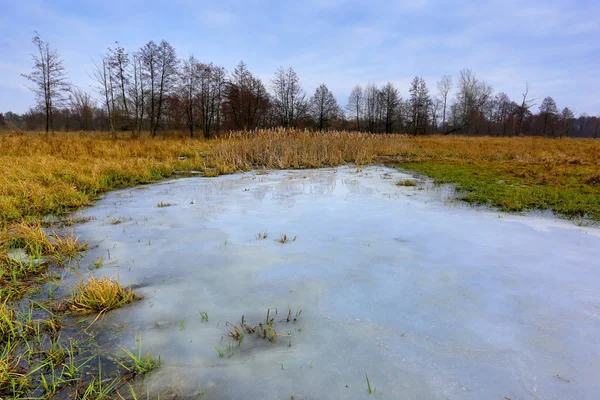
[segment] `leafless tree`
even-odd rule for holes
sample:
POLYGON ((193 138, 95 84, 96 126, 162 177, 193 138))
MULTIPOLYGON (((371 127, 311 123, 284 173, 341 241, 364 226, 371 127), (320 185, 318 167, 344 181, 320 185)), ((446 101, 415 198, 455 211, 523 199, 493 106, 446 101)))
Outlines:
POLYGON ((306 113, 308 104, 306 100, 306 96, 300 84, 299 78, 294 70, 291 67, 286 70, 279 68, 276 72, 274 77, 271 82, 271 88, 275 111, 279 118, 281 125, 285 127, 296 127, 298 121, 306 113))
POLYGON ((86 92, 80 89, 75 89, 71 91, 70 99, 71 107, 79 123, 79 128, 82 130, 87 130, 91 129, 91 122, 93 118, 93 111, 95 107, 95 104, 91 96, 86 92))
POLYGON ((443 109, 443 100, 440 100, 442 99, 436 97, 431 100, 429 104, 430 108, 429 113, 431 117, 431 126, 432 132, 437 132, 438 128, 438 117, 440 109, 443 109))
POLYGON ((94 65, 94 69, 91 77, 97 84, 96 88, 97 92, 101 95, 107 115, 110 129, 110 131, 114 133, 115 129, 115 106, 113 78, 113 72, 108 59, 107 55, 101 55, 99 61, 92 60, 94 65))
POLYGON ((199 64, 198 70, 199 74, 199 95, 200 99, 199 104, 201 108, 201 117, 200 122, 206 138, 210 137, 212 131, 220 129, 221 112, 223 101, 223 93, 226 77, 226 70, 211 63, 209 64, 199 64))
POLYGON ((341 110, 333 94, 327 87, 325 84, 321 84, 316 90, 314 95, 311 98, 309 104, 309 112, 311 116, 316 122, 317 130, 322 131, 328 129, 331 121, 337 118, 341 115, 341 110))
POLYGON ((385 133, 392 133, 395 116, 397 115, 397 109, 401 101, 398 89, 389 81, 380 91, 382 102, 382 111, 385 127, 385 133))
POLYGON ((130 60, 129 55, 119 44, 119 42, 115 42, 117 47, 113 49, 109 48, 107 58, 111 71, 113 72, 111 77, 114 85, 117 89, 118 95, 115 96, 119 98, 119 107, 115 107, 115 111, 117 110, 119 115, 127 121, 129 117, 128 97, 126 92, 126 88, 129 84, 129 64, 130 60), (122 106, 121 110, 118 109, 122 106))
POLYGON ((140 51, 144 77, 148 81, 149 91, 149 110, 148 115, 152 137, 156 136, 161 120, 165 97, 173 88, 176 82, 178 61, 174 48, 167 42, 163 40, 158 45, 152 41, 148 42, 140 51))
POLYGON ((362 116, 363 110, 364 96, 362 87, 360 85, 356 85, 352 90, 349 96, 348 101, 345 107, 346 111, 348 112, 348 116, 356 121, 356 127, 357 131, 360 131, 360 120, 362 116))
POLYGON ((572 127, 575 116, 574 112, 569 108, 565 106, 561 112, 561 117, 563 124, 563 129, 564 135, 568 137, 570 135, 571 127, 572 127))
POLYGON ((526 117, 531 114, 530 110, 535 104, 535 99, 528 99, 530 87, 529 83, 526 82, 525 91, 522 95, 522 101, 517 111, 517 116, 518 126, 516 130, 518 135, 521 136, 523 132, 523 124, 526 117))
POLYGON ((201 66, 195 58, 194 56, 190 56, 188 60, 184 60, 180 73, 180 88, 179 88, 185 109, 186 122, 190 133, 190 137, 194 137, 194 129, 197 123, 197 118, 195 114, 197 107, 196 102, 198 97, 197 93, 199 76, 201 72, 201 66))
POLYGON ((431 99, 429 93, 425 80, 421 77, 415 77, 412 81, 409 91, 410 95, 409 103, 410 107, 410 127, 414 135, 419 133, 423 134, 427 132, 431 99))
POLYGON ((460 121, 460 125, 459 129, 466 133, 470 133, 470 128, 474 125, 473 122, 477 120, 481 114, 484 106, 489 99, 493 91, 491 86, 479 81, 470 69, 465 69, 460 72, 460 75, 456 97, 457 110, 459 114, 460 121))
POLYGON ((134 126, 133 130, 137 135, 141 134, 144 118, 146 90, 146 81, 142 64, 143 56, 139 53, 134 53, 131 65, 132 80, 128 90, 133 108, 134 126))
POLYGON ((442 131, 445 132, 446 130, 446 112, 449 93, 452 88, 452 77, 448 75, 443 75, 441 81, 437 82, 437 86, 439 94, 442 104, 442 131))
POLYGON ((65 69, 63 65, 63 61, 56 50, 52 48, 48 42, 42 40, 39 34, 36 31, 32 40, 36 48, 36 53, 31 54, 34 64, 32 73, 21 75, 33 83, 31 90, 35 93, 38 106, 44 111, 45 117, 45 129, 46 133, 53 129, 53 113, 55 109, 63 105, 71 86, 67 78, 65 69))
POLYGON ((368 84, 365 89, 364 96, 364 114, 367 126, 367 130, 372 133, 376 131, 377 118, 379 90, 375 84, 368 84))
POLYGON ((245 63, 240 62, 231 75, 226 86, 224 107, 231 123, 231 128, 246 130, 252 130, 259 126, 269 107, 269 100, 268 95, 262 82, 259 78, 253 76, 248 69, 245 63))
POLYGON ((542 134, 545 136, 549 128, 552 136, 555 137, 556 136, 555 129, 555 120, 558 114, 558 108, 555 101, 552 97, 548 96, 549 97, 544 98, 540 106, 540 114, 543 119, 543 130, 542 134))

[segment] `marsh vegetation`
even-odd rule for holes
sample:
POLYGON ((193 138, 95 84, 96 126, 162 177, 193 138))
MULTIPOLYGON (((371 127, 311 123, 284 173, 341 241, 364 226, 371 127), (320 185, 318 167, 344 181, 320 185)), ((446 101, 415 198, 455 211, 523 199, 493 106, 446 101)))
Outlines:
MULTIPOLYGON (((96 277, 81 277, 76 285, 64 287, 62 281, 67 271, 77 272, 78 259, 86 248, 72 230, 75 225, 100 222, 95 215, 70 215, 77 208, 91 205, 106 192, 135 185, 155 182, 191 171, 199 171, 205 178, 258 168, 257 179, 272 179, 263 170, 320 168, 352 164, 362 167, 371 164, 383 164, 417 172, 438 182, 455 184, 458 199, 507 211, 551 210, 560 216, 591 224, 600 220, 599 142, 532 138, 416 137, 331 132, 324 134, 290 130, 268 130, 249 133, 232 133, 215 140, 194 140, 176 137, 139 138, 111 137, 105 134, 58 133, 50 136, 16 132, 0 135, 2 150, 0 169, 2 180, 0 203, 0 333, 3 349, 0 359, 0 395, 16 397, 49 396, 64 390, 82 398, 97 396, 132 396, 130 386, 124 386, 120 376, 143 375, 163 363, 157 354, 141 350, 141 339, 133 350, 113 351, 112 355, 94 352, 92 340, 82 332, 114 310, 141 298, 135 291, 104 274, 112 249, 88 261, 89 269, 101 273, 96 277), (83 314, 86 322, 79 327, 76 314, 83 314)), ((272 340, 292 333, 275 329, 276 321, 269 315, 263 323, 249 324, 245 319, 229 328, 226 341, 216 345, 218 355, 233 355, 246 335, 272 340)), ((108 226, 124 230, 139 222, 125 213, 114 212, 106 220, 108 226)), ((271 242, 289 243, 297 240, 282 229, 296 230, 297 226, 289 225, 278 231, 283 233, 271 242)), ((415 186, 415 178, 403 177, 388 184, 403 187, 415 186)), ((152 200, 154 209, 174 205, 170 198, 152 200)), ((187 334, 190 322, 181 320, 177 330, 187 334)), ((199 311, 199 322, 208 323, 208 311, 199 311)), ((255 235, 261 242, 269 236, 266 230, 255 235)), ((226 239, 227 248, 237 244, 226 239)))

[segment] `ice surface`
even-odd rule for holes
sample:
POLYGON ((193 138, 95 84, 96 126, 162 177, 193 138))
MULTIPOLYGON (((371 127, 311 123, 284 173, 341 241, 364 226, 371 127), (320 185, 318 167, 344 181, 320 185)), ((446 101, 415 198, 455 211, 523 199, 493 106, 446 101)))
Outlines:
POLYGON ((81 214, 98 218, 76 228, 78 236, 92 245, 83 262, 84 266, 103 256, 104 264, 95 275, 119 276, 122 283, 138 285, 145 300, 110 313, 95 329, 123 332, 111 340, 132 347, 135 333, 142 333, 145 345, 165 359, 164 365, 145 380, 150 390, 170 388, 184 396, 197 394, 200 383, 209 399, 367 399, 366 372, 379 399, 600 399, 600 231, 546 218, 510 215, 442 203, 439 192, 396 186, 395 181, 411 177, 390 168, 369 167, 362 170, 348 167, 334 169, 249 173, 211 178, 188 178, 111 193, 81 214), (227 344, 228 322, 238 323, 243 314, 248 322, 261 322, 270 307, 278 307, 277 321, 286 317, 288 309, 303 311, 297 324, 279 324, 278 333, 291 332, 292 338, 280 337, 273 343, 247 336, 232 357, 219 358, 213 346, 227 344), (282 244, 275 240, 284 233, 297 240, 282 244), (202 310, 210 315, 207 324, 200 319, 202 310), (268 239, 256 239, 257 233, 267 231, 268 239), (169 207, 156 207, 160 201, 175 204, 169 207), (114 225, 109 218, 121 218, 123 222, 114 225))

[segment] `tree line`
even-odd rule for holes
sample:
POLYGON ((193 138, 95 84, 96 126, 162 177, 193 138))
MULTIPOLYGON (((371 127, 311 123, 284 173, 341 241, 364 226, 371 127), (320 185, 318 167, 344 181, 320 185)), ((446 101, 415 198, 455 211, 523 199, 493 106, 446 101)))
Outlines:
POLYGON ((527 84, 519 101, 512 100, 504 93, 494 94, 493 88, 467 69, 461 71, 456 79, 445 74, 432 89, 422 77, 414 77, 404 97, 393 83, 357 85, 353 88, 344 107, 340 107, 333 93, 322 83, 311 96, 304 91, 299 77, 293 68, 279 68, 267 83, 251 73, 243 61, 231 72, 220 66, 200 61, 193 56, 181 60, 172 45, 164 40, 158 43, 150 41, 136 51, 129 51, 116 43, 95 60, 93 70, 88 72, 94 83, 91 93, 71 84, 59 53, 36 32, 32 42, 35 48, 32 71, 22 75, 30 82, 37 104, 22 116, 9 112, 0 115, 0 126, 32 130, 76 130, 129 131, 136 135, 148 130, 154 137, 162 130, 186 130, 190 136, 212 137, 223 131, 278 127, 320 130, 342 129, 376 133, 452 134, 507 136, 536 135, 554 137, 600 137, 600 117, 583 115, 577 117, 569 107, 559 108, 551 96, 540 100, 530 98, 527 84))

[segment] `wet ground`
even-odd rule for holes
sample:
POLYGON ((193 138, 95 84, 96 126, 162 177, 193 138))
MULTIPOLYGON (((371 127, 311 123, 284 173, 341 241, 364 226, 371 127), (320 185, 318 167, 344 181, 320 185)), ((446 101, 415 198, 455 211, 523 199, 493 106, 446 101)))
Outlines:
POLYGON ((600 230, 545 217, 512 215, 451 204, 445 201, 452 191, 433 189, 422 180, 417 187, 398 187, 395 183, 410 176, 389 168, 368 167, 360 170, 349 168, 238 174, 213 178, 187 178, 110 193, 95 206, 77 214, 96 218, 76 228, 77 235, 92 246, 81 263, 83 271, 100 257, 104 260, 95 275, 118 276, 121 283, 136 285, 144 300, 112 312, 94 326, 103 340, 133 348, 135 335, 142 334, 143 344, 165 360, 163 366, 145 379, 146 390, 187 397, 206 391, 204 399, 358 399, 369 398, 365 373, 379 399, 597 399, 600 389, 600 230), (226 335, 243 317, 251 326, 264 321, 268 308, 277 308, 274 325, 280 335, 271 342, 247 333, 240 347, 226 335), (285 320, 290 309, 293 317, 302 309, 296 322, 285 320), (285 233, 289 240, 285 245, 277 240, 285 233), (225 353, 220 358, 215 346, 225 353))

